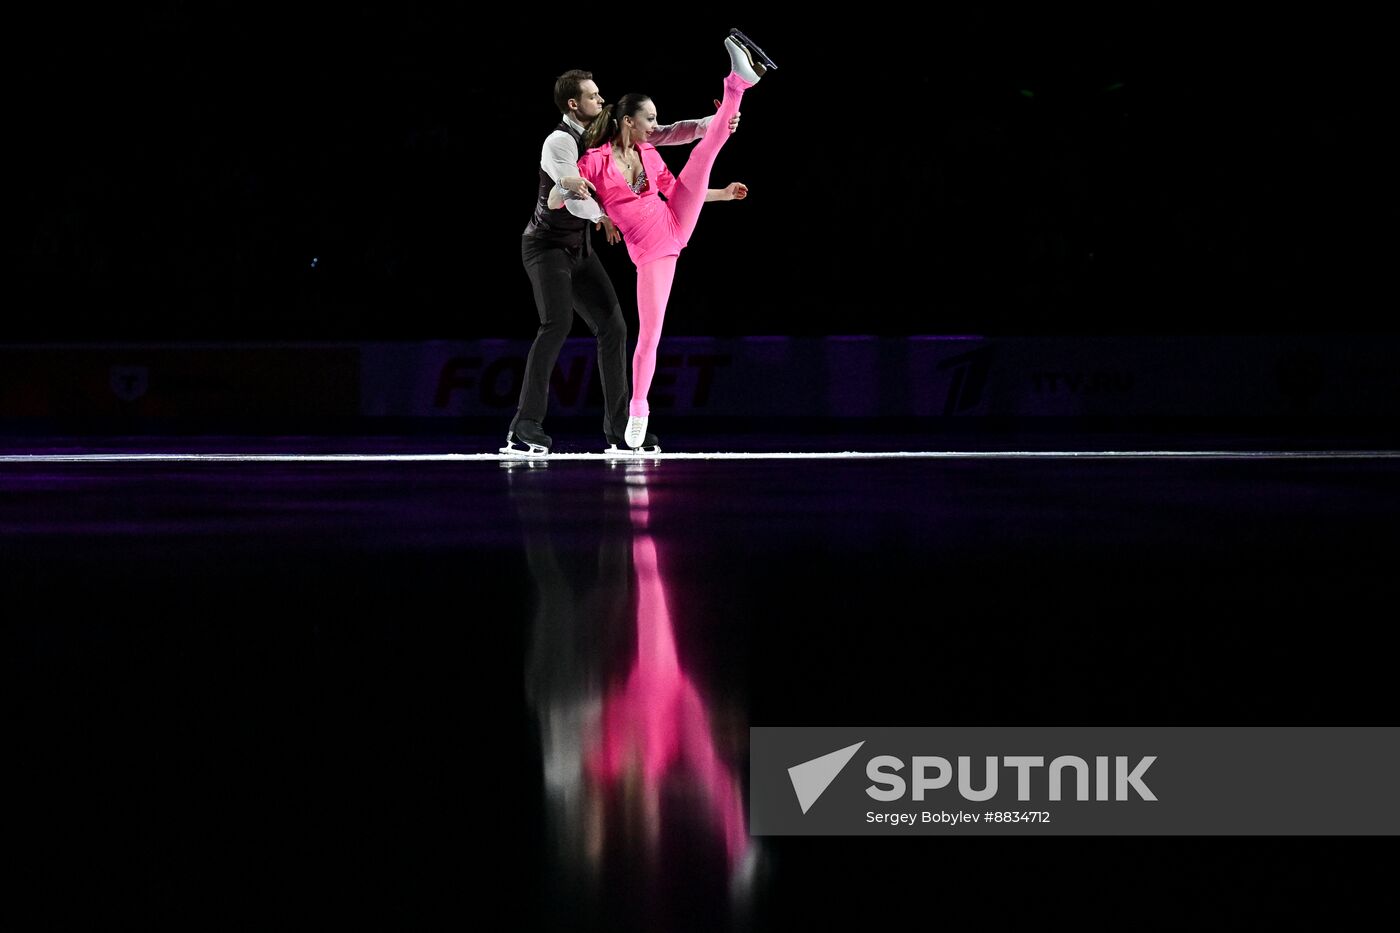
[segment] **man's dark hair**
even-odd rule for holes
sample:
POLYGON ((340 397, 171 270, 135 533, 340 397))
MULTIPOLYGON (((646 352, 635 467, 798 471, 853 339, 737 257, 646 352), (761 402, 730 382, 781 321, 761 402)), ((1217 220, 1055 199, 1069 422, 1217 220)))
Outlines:
POLYGON ((592 80, 593 76, 589 71, 574 69, 564 73, 557 78, 554 87, 554 98, 556 105, 562 114, 569 113, 568 100, 573 99, 580 99, 582 94, 581 82, 585 80, 592 80))

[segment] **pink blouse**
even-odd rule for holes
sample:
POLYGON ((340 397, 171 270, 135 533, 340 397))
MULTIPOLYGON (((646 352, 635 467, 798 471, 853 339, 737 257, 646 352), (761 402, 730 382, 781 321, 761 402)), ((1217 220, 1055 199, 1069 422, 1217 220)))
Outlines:
POLYGON ((578 163, 579 174, 593 184, 600 204, 622 234, 632 260, 638 266, 662 257, 678 255, 687 242, 680 240, 676 218, 657 194, 663 194, 670 198, 677 181, 652 144, 638 143, 647 182, 639 193, 634 193, 611 156, 611 143, 584 152, 578 163))

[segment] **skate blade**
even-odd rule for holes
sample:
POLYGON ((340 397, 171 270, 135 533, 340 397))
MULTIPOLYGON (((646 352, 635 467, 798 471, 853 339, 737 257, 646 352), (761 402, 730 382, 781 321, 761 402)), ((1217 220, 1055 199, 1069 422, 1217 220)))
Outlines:
POLYGON ((548 450, 543 448, 521 448, 513 447, 508 445, 499 449, 498 453, 504 456, 521 459, 534 459, 541 460, 548 457, 548 450))
POLYGON ((611 445, 608 449, 604 451, 604 454, 610 457, 621 458, 634 458, 654 455, 662 452, 660 446, 646 447, 633 449, 627 448, 620 448, 615 445, 611 445))

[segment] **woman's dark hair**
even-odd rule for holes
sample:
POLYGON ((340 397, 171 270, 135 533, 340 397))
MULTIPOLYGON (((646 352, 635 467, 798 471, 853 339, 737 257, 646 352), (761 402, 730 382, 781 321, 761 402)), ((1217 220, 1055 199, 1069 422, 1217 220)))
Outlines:
POLYGON ((611 141, 620 133, 620 117, 625 116, 634 116, 643 109, 645 104, 650 103, 651 99, 648 95, 637 93, 628 93, 614 104, 606 105, 601 112, 588 127, 583 139, 584 149, 590 149, 611 141))

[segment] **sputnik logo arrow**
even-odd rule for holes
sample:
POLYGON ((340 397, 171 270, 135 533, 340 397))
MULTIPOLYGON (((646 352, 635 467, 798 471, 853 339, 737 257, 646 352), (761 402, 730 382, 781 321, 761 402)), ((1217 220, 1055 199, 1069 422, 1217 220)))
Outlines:
POLYGON ((864 743, 863 741, 842 749, 791 767, 788 772, 803 813, 805 814, 844 768, 864 743))

